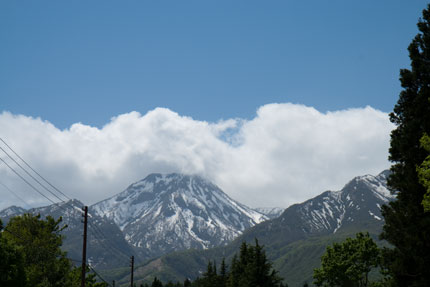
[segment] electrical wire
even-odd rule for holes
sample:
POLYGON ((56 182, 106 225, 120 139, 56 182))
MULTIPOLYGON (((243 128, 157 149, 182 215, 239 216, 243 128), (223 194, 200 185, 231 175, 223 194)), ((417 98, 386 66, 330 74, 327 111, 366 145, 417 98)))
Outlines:
MULTIPOLYGON (((0 141, 4 143, 20 160, 38 176, 50 186, 59 193, 69 200, 73 200, 71 198, 57 188, 46 179, 26 162, 16 151, 1 138, 0 137, 0 141)), ((1 147, 0 149, 17 165, 28 175, 41 186, 52 195, 57 198, 60 202, 64 203, 70 207, 74 208, 70 203, 61 198, 49 189, 33 176, 8 153, 1 147)), ((13 170, 15 174, 16 174, 23 180, 28 184, 30 183, 22 176, 15 170, 3 160, 2 160, 9 168, 13 170)), ((47 198, 47 196, 43 194, 39 189, 38 193, 47 198)), ((58 204, 59 207, 66 211, 68 211, 64 207, 58 204)), ((51 199, 47 199, 51 202, 55 204, 51 199)), ((31 185, 33 189, 35 187, 31 185)))
POLYGON ((61 203, 63 203, 67 205, 72 208, 74 208, 70 203, 60 198, 51 191, 48 189, 36 179, 24 168, 16 162, 16 160, 11 157, 8 153, 4 151, 4 149, 0 147, 1 150, 7 154, 9 158, 10 158, 34 180, 46 190, 56 197, 56 198, 60 200, 60 202, 56 202, 54 201, 37 188, 27 180, 12 167, 2 158, 0 156, 0 160, 10 169, 33 189, 36 191, 45 198, 52 203, 65 211, 67 211, 67 209, 62 206, 61 203))
POLYGON ((34 190, 45 198, 53 204, 66 211, 68 210, 61 205, 59 204, 64 203, 68 205, 73 208, 68 202, 63 201, 59 202, 60 203, 54 201, 50 198, 47 196, 37 188, 28 181, 12 167, 2 158, 0 156, 0 160, 10 169, 19 177, 26 183, 34 190))
POLYGON ((24 168, 8 153, 0 146, 0 150, 1 150, 17 165, 29 176, 35 181, 42 187, 52 195, 62 202, 65 200, 63 199, 58 196, 44 185, 32 175, 24 168))
POLYGON ((89 265, 88 266, 101 280, 109 286, 111 285, 97 272, 94 268, 89 265))
MULTIPOLYGON (((13 236, 19 239, 28 244, 32 244, 33 243, 27 240, 26 240, 14 232, 11 231, 5 227, 4 228, 3 230, 7 232, 13 236)), ((106 281, 103 278, 93 267, 88 264, 86 265, 104 282, 110 286, 110 284, 106 281)), ((69 260, 73 262, 81 263, 82 261, 83 260, 72 259, 74 258, 69 258, 65 257, 69 260)), ((47 252, 53 254, 55 254, 52 252, 47 252)))
MULTIPOLYGON (((118 254, 122 256, 122 257, 127 259, 126 262, 128 262, 131 256, 131 255, 126 254, 125 252, 119 249, 116 245, 111 242, 113 241, 106 240, 106 241, 118 254)), ((89 224, 93 226, 95 231, 97 231, 100 235, 101 233, 102 238, 109 238, 102 232, 103 231, 96 226, 96 225, 91 223, 91 220, 89 224)))
POLYGON ((103 238, 108 238, 106 237, 100 238, 95 231, 95 229, 89 229, 90 232, 95 238, 98 242, 100 244, 107 250, 111 251, 110 253, 118 259, 119 259, 120 262, 128 264, 129 256, 126 255, 113 244, 108 240, 103 240, 103 238), (111 246, 107 246, 108 243, 111 246))
MULTIPOLYGON (((1 158, 0 158, 9 168, 23 180, 30 186, 40 194, 50 201, 51 202, 60 208, 64 210, 67 210, 60 203, 64 203, 70 206, 70 207, 75 208, 67 202, 62 201, 64 202, 57 203, 52 200, 43 194, 40 190, 35 187, 24 178, 14 169, 1 158)), ((102 239, 96 235, 95 236, 99 242, 106 247, 108 248, 105 249, 113 249, 117 250, 117 253, 124 257, 128 258, 129 257, 125 255, 118 249, 112 244, 108 241, 112 248, 110 248, 105 245, 103 239, 102 239)), ((90 223, 91 226, 99 232, 102 236, 102 238, 107 238, 101 230, 94 224, 90 223)))
POLYGON ((57 203, 51 199, 44 194, 38 189, 35 187, 28 181, 22 176, 13 168, 2 158, 0 156, 0 160, 10 169, 19 177, 25 182, 33 189, 41 195, 46 199, 52 203, 55 204, 57 203))
MULTIPOLYGON (((61 202, 56 202, 51 199, 42 192, 28 181, 12 167, 5 161, 0 157, 0 160, 19 177, 25 182, 33 189, 41 195, 52 203, 64 210, 67 211, 61 203, 65 204, 74 209, 75 207, 70 204, 69 202, 65 201, 49 189, 32 175, 7 152, 1 147, 0 148, 16 165, 17 165, 29 176, 47 191, 52 195, 57 198, 61 202)), ((120 250, 112 243, 107 239, 108 237, 99 229, 95 223, 93 224, 90 220, 90 225, 94 228, 89 230, 96 239, 102 245, 108 250, 110 250, 114 256, 118 259, 123 262, 128 262, 129 258, 124 252, 120 250), (101 235, 101 239, 97 233, 97 232, 101 235), (111 247, 107 246, 106 243, 110 245, 111 247)), ((45 178, 34 169, 14 150, 0 137, 0 141, 12 151, 15 156, 19 158, 22 162, 46 183, 56 191, 69 200, 73 200, 72 199, 52 184, 45 178)), ((82 215, 84 211, 80 211, 82 215)), ((104 281, 98 274, 97 275, 104 281)), ((93 270, 95 273, 97 271, 93 270)))
POLYGON ((41 175, 35 170, 20 156, 0 137, 0 141, 2 141, 17 157, 28 167, 44 181, 50 186, 53 188, 58 192, 68 199, 71 200, 71 198, 69 197, 60 190, 53 185, 41 175))
POLYGON ((24 203, 27 208, 30 206, 28 203, 15 192, 9 188, 9 187, 4 184, 5 183, 0 182, 0 186, 1 185, 12 194, 17 198, 24 203))

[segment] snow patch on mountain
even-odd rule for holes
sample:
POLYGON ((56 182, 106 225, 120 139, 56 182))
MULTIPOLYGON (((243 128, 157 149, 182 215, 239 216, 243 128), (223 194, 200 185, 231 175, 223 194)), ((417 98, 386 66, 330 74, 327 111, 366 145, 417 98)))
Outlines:
POLYGON ((395 195, 390 192, 387 187, 387 177, 390 171, 385 171, 376 176, 369 175, 359 176, 350 181, 341 191, 328 191, 299 205, 298 209, 301 217, 304 221, 307 228, 302 228, 310 233, 317 232, 324 232, 335 233, 346 224, 350 224, 355 220, 362 220, 370 216, 372 220, 382 221, 382 217, 380 213, 381 206, 395 199, 395 195))
POLYGON ((153 257, 170 251, 192 248, 208 248, 228 243, 248 228, 268 219, 264 214, 239 203, 230 198, 218 187, 204 178, 195 175, 171 174, 150 174, 144 179, 132 184, 122 192, 110 198, 93 205, 92 209, 100 216, 109 218, 116 222, 125 235, 127 241, 134 246, 139 247, 144 246, 153 257))

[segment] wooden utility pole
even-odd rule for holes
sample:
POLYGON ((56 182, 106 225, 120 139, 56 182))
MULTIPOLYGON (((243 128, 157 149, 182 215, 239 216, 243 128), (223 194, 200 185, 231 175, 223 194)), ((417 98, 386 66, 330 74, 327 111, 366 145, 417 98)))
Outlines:
POLYGON ((131 256, 131 285, 129 286, 133 287, 134 286, 133 283, 134 267, 134 256, 131 256))
POLYGON ((112 286, 115 287, 115 280, 112 281, 112 286))
POLYGON ((84 210, 84 216, 83 214, 84 220, 84 227, 83 240, 82 259, 82 266, 81 283, 81 287, 85 287, 85 282, 86 264, 86 253, 87 235, 87 224, 88 208, 86 205, 83 210, 84 210))

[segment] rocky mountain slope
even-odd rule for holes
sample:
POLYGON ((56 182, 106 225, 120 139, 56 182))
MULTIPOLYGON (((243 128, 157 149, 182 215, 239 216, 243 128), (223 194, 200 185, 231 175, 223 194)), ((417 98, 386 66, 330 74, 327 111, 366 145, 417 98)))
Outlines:
MULTIPOLYGON (((174 251, 192 248, 199 249, 205 249, 226 244, 238 236, 246 229, 268 219, 268 217, 233 200, 215 185, 198 176, 190 176, 178 174, 151 174, 144 179, 131 185, 125 190, 117 195, 89 207, 88 246, 88 259, 95 266, 102 268, 110 268, 114 266, 127 266, 129 258, 132 254, 136 256, 136 262, 141 262, 174 251)), ((64 225, 69 226, 62 232, 65 237, 63 246, 71 258, 78 261, 81 256, 83 226, 82 221, 82 208, 84 204, 77 200, 68 201, 28 210, 19 207, 13 206, 0 211, 0 217, 5 225, 12 216, 28 213, 39 214, 43 217, 50 215, 57 219, 62 215, 64 225)), ((267 210, 272 215, 277 211, 267 210)))
POLYGON ((260 207, 258 208, 254 208, 254 210, 263 214, 269 218, 269 219, 273 219, 279 217, 285 210, 285 208, 277 207, 260 207))
POLYGON ((170 254, 157 259, 157 269, 153 268, 155 260, 139 267, 140 279, 150 278, 151 275, 168 280, 180 280, 186 277, 195 278, 204 271, 208 260, 215 260, 221 262, 222 257, 230 258, 238 249, 242 241, 252 242, 257 238, 265 247, 269 257, 290 286, 302 286, 305 281, 312 283, 312 272, 319 264, 320 257, 331 242, 353 236, 360 231, 369 231, 375 239, 383 226, 383 219, 380 213, 380 207, 396 198, 387 190, 386 181, 389 171, 385 171, 376 176, 367 175, 354 178, 339 191, 327 191, 305 202, 293 205, 288 208, 277 218, 263 222, 247 230, 235 240, 226 246, 204 251, 190 251, 170 254))
POLYGON ((151 174, 144 179, 131 185, 125 190, 117 195, 96 204, 91 207, 99 216, 111 219, 119 226, 128 242, 147 257, 159 256, 168 252, 193 248, 204 249, 226 244, 242 233, 246 229, 268 219, 266 216, 235 201, 226 195, 220 188, 201 177, 178 174, 151 174))
MULTIPOLYGON (((380 213, 380 207, 395 198, 386 187, 387 170, 376 176, 367 175, 354 178, 339 191, 327 191, 302 203, 293 205, 286 209, 265 209, 253 210, 231 199, 215 185, 198 176, 189 176, 178 174, 152 174, 142 180, 131 185, 124 191, 89 208, 89 228, 88 259, 96 268, 103 269, 121 266, 128 266, 130 255, 134 254, 138 263, 155 257, 138 268, 137 279, 146 279, 156 276, 166 281, 198 277, 204 270, 208 260, 215 260, 220 263, 223 256, 228 259, 237 251, 241 241, 253 242, 256 237, 265 247, 269 257, 290 286, 302 286, 304 281, 311 282, 312 269, 318 266, 320 257, 328 244, 336 240, 341 240, 360 231, 368 231, 376 238, 382 227, 383 219, 380 213), (178 250, 183 251, 166 254, 178 250)), ((64 218, 62 223, 69 226, 64 232, 65 237, 64 246, 72 259, 79 260, 81 255, 82 233, 82 204, 77 199, 48 206, 27 210, 14 206, 0 211, 0 217, 6 224, 10 217, 27 212, 64 218)), ((109 279, 120 279, 120 270, 116 277, 109 278, 112 273, 105 274, 109 279)))

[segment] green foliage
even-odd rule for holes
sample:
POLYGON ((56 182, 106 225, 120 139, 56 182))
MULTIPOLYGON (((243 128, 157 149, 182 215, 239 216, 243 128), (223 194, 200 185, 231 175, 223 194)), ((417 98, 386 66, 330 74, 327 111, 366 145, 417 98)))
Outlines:
MULTIPOLYGON (((61 218, 55 220, 49 216, 42 220, 39 215, 35 216, 30 214, 25 215, 12 218, 6 227, 4 232, 0 233, 0 286, 33 287, 73 287, 80 286, 81 282, 81 268, 74 268, 64 252, 61 249, 63 238, 60 233, 65 227, 60 228, 61 218)), ((86 287, 106 287, 107 283, 97 283, 95 274, 89 272, 89 268, 86 269, 86 287)))
POLYGON ((0 219, 0 286, 25 286, 26 283, 25 278, 25 274, 23 260, 23 255, 21 251, 17 247, 12 245, 3 237, 1 232, 3 228, 0 219))
POLYGON ((426 188, 426 193, 424 196, 422 203, 425 211, 428 212, 430 211, 430 137, 426 134, 421 138, 420 143, 421 141, 421 147, 425 149, 429 154, 423 162, 417 169, 419 180, 422 185, 426 188))
POLYGON ((255 240, 255 246, 250 245, 248 246, 245 242, 241 245, 239 261, 232 261, 231 268, 231 272, 227 286, 231 287, 260 286, 258 287, 281 286, 282 279, 278 276, 276 271, 272 269, 272 263, 267 260, 266 255, 262 248, 259 244, 257 240, 255 240), (233 276, 237 276, 237 280, 234 280, 233 276))
POLYGON ((249 245, 243 242, 240 248, 239 256, 236 255, 232 258, 229 272, 228 273, 224 258, 222 261, 219 274, 217 273, 216 264, 217 263, 209 261, 207 269, 202 278, 198 278, 193 284, 192 286, 199 287, 279 287, 284 286, 282 283, 282 279, 278 276, 276 271, 272 268, 272 264, 268 260, 262 246, 261 247, 256 239, 255 242, 255 246, 249 245))
POLYGON ((379 249, 368 233, 358 233, 355 239, 347 238, 343 243, 335 243, 331 246, 327 247, 326 252, 321 259, 322 267, 314 270, 314 283, 318 286, 369 286, 369 274, 371 270, 379 265, 379 249))
MULTIPOLYGON (((74 267, 69 273, 67 277, 67 281, 65 285, 66 286, 74 287, 75 286, 80 286, 81 282, 81 274, 82 268, 80 267, 74 267)), ((90 273, 90 270, 87 266, 86 271, 86 276, 85 283, 86 287, 106 287, 109 285, 104 282, 97 282, 96 278, 96 274, 92 273, 90 273)))
POLYGON ((6 227, 8 231, 3 235, 9 243, 19 249, 23 255, 23 264, 25 272, 27 284, 34 287, 43 286, 56 286, 60 287, 65 286, 67 276, 71 269, 71 264, 66 255, 60 248, 62 243, 62 239, 60 225, 61 219, 55 220, 49 216, 44 220, 40 219, 40 216, 34 216, 30 214, 25 215, 12 218, 6 227))
POLYGON ((397 200, 382 208, 382 214, 386 220, 381 237, 389 242, 394 248, 383 252, 383 263, 392 279, 393 284, 400 286, 430 286, 430 273, 428 269, 430 265, 430 213, 425 213, 422 202, 427 189, 419 182, 417 167, 421 165, 428 155, 427 151, 420 146, 420 139, 425 134, 430 134, 430 8, 430 4, 423 12, 423 16, 418 25, 419 32, 408 47, 411 63, 411 70, 405 69, 400 71, 400 80, 403 89, 400 94, 399 99, 389 119, 398 127, 391 133, 390 160, 394 163, 391 169, 392 173, 388 181, 390 188, 397 192, 397 200))

